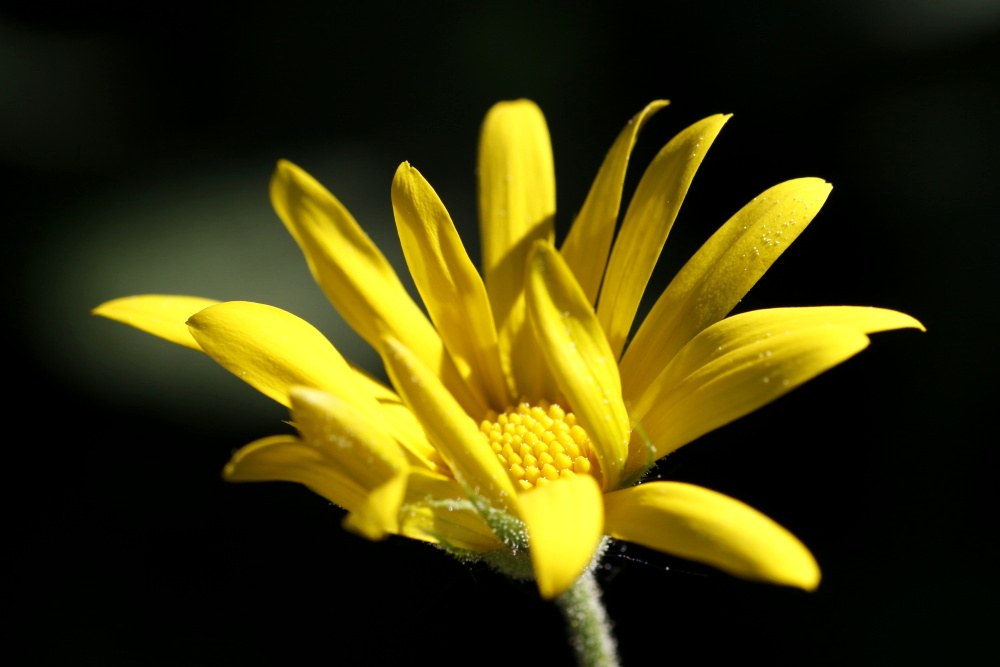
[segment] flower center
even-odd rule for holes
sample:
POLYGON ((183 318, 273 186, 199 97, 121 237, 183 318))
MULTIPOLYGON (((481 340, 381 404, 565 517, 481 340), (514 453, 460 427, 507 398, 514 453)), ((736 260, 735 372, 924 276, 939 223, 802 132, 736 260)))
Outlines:
POLYGON ((491 411, 480 425, 480 430, 487 438, 491 447, 508 470, 514 482, 526 490, 559 478, 579 474, 590 474, 597 462, 592 457, 590 439, 586 432, 577 422, 575 414, 566 411, 558 405, 542 401, 535 405, 524 402, 515 407, 509 407, 502 415, 491 411))

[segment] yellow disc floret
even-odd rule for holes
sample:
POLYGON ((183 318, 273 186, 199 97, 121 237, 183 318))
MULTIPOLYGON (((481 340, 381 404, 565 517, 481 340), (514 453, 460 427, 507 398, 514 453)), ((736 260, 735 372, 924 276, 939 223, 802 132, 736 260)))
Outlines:
POLYGON ((596 469, 596 459, 592 459, 590 439, 585 430, 577 424, 576 416, 557 405, 542 401, 534 405, 524 402, 499 414, 491 411, 481 423, 480 430, 487 438, 491 447, 508 470, 514 482, 526 490, 559 478, 579 474, 592 474, 596 469))

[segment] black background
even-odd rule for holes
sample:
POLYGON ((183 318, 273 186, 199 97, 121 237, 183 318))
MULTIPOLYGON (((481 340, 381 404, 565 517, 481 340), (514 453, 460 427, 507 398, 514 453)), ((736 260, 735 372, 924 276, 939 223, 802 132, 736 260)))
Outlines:
POLYGON ((532 97, 547 114, 555 152, 561 239, 614 137, 627 119, 655 97, 673 100, 645 129, 632 162, 643 166, 673 133, 711 113, 734 113, 696 178, 655 276, 659 288, 712 231, 751 197, 781 180, 814 174, 835 183, 834 193, 818 219, 738 308, 844 304, 888 306, 915 315, 930 331, 878 333, 867 351, 772 405, 701 439, 660 463, 657 475, 707 486, 750 503, 794 531, 817 555, 825 580, 815 594, 738 581, 716 571, 633 546, 613 548, 600 575, 627 665, 651 659, 673 664, 762 659, 775 664, 879 664, 910 660, 969 660, 985 648, 995 565, 995 471, 985 461, 995 437, 986 422, 994 408, 998 48, 1000 13, 989 2, 659 3, 652 9, 550 0, 500 3, 241 3, 236 10, 185 2, 123 9, 97 4, 0 9, 0 173, 3 177, 8 391, 18 396, 7 436, 7 512, 15 558, 8 599, 24 664, 283 665, 426 659, 467 664, 570 662, 558 614, 531 589, 402 537, 371 544, 339 528, 341 512, 295 484, 227 485, 218 474, 233 450, 259 437, 288 430, 283 411, 197 354, 87 314, 97 303, 131 293, 180 293, 268 302, 319 325, 348 357, 380 370, 327 306, 267 202, 267 181, 276 158, 296 160, 338 195, 391 258, 399 261, 388 193, 397 163, 408 159, 436 186, 477 258, 474 166, 478 125, 489 106, 500 99, 532 97))

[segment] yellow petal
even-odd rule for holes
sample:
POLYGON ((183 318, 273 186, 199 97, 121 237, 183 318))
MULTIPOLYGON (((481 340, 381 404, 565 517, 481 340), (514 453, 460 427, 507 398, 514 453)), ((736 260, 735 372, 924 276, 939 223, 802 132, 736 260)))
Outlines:
POLYGON ((690 126, 676 136, 660 151, 644 174, 631 201, 610 258, 598 305, 598 316, 607 335, 616 360, 620 355, 644 290, 671 227, 701 161, 729 116, 715 115, 690 126))
POLYGON ((280 435, 261 439, 245 446, 235 453, 224 469, 224 476, 228 481, 239 482, 266 481, 286 481, 304 484, 337 505, 352 512, 362 506, 368 492, 357 481, 346 476, 335 469, 320 450, 290 435, 280 435))
POLYGON ((383 333, 389 333, 400 340, 420 357, 423 363, 436 371, 462 404, 469 410, 486 409, 469 390, 446 352, 439 336, 418 306, 413 302, 388 262, 341 203, 312 177, 290 162, 280 161, 271 183, 271 198, 275 209, 302 249, 313 274, 329 299, 345 319, 369 344, 378 349, 383 333))
MULTIPOLYGON (((493 509, 508 509, 516 493, 511 480, 475 423, 450 394, 437 377, 421 364, 413 354, 394 339, 388 339, 382 345, 384 362, 392 382, 411 411, 419 420, 428 438, 452 470, 468 496, 478 503, 485 501, 493 509)), ((488 507, 476 506, 483 512, 488 507)))
POLYGON ((630 420, 622 399, 618 368, 603 331, 588 301, 558 252, 548 242, 538 241, 535 246, 527 279, 527 301, 529 313, 547 362, 557 380, 559 388, 589 435, 600 463, 603 489, 617 489, 628 451, 630 420))
POLYGON ((191 332, 201 347, 220 364, 263 393, 286 406, 291 406, 289 394, 292 387, 299 385, 321 389, 349 400, 353 397, 360 408, 362 399, 374 408, 374 400, 364 394, 355 381, 356 375, 337 351, 321 333, 305 321, 278 308, 249 302, 225 302, 200 311, 187 322, 191 332))
POLYGON ((559 479, 522 494, 518 499, 520 514, 528 529, 531 557, 539 590, 543 598, 551 599, 565 592, 576 580, 590 562, 604 530, 604 516, 601 492, 594 478, 589 475, 577 475, 559 479))
POLYGON ((406 500, 400 514, 401 534, 416 539, 474 552, 486 552, 505 548, 464 493, 456 480, 420 469, 413 469, 409 477, 406 500))
POLYGON ((346 516, 343 523, 344 527, 370 540, 384 539, 389 533, 400 533, 399 515, 408 477, 401 472, 387 479, 384 483, 371 490, 360 507, 346 516))
POLYGON ((404 162, 397 170, 392 186, 392 203, 403 252, 416 286, 443 341, 462 376, 483 402, 496 410, 503 410, 511 401, 501 367, 496 331, 484 284, 467 254, 448 212, 432 187, 415 168, 404 162))
POLYGON ((648 105, 631 119, 621 132, 606 156, 585 201, 560 250, 565 261, 572 271, 591 304, 595 304, 609 253, 621 202, 623 185, 631 151, 641 128, 651 116, 670 102, 658 99, 648 105))
POLYGON ((353 367, 355 378, 363 394, 372 396, 378 403, 379 410, 378 417, 384 421, 398 443, 408 454, 411 463, 431 471, 437 471, 443 463, 435 448, 429 443, 418 421, 396 393, 360 369, 353 367))
POLYGON ((774 337, 805 329, 820 327, 842 327, 866 334, 902 328, 925 329, 921 323, 908 315, 897 311, 868 307, 840 306, 762 309, 739 314, 712 325, 693 339, 652 382, 642 396, 630 405, 632 417, 640 420, 651 410, 664 402, 664 397, 686 378, 700 368, 745 346, 776 339, 774 337))
POLYGON ((480 139, 478 168, 480 224, 485 282, 498 331, 501 359, 505 373, 515 381, 515 396, 536 399, 546 397, 553 386, 540 360, 524 310, 523 289, 525 266, 532 243, 539 239, 553 240, 555 207, 555 179, 550 139, 544 116, 533 102, 526 100, 499 103, 491 108, 484 122, 480 139))
MULTIPOLYGON (((744 341, 717 357, 708 357, 707 363, 692 362, 696 369, 660 395, 658 403, 639 421, 651 443, 653 458, 657 459, 704 434, 751 412, 763 406, 819 374, 846 360, 867 346, 869 341, 863 333, 845 327, 822 326, 796 330, 775 331, 772 336, 744 341)), ((636 460, 630 459, 629 470, 635 466, 636 460)))
POLYGON ((344 522, 346 527, 370 539, 380 539, 399 530, 398 516, 405 494, 408 467, 403 452, 390 436, 379 427, 379 423, 366 417, 350 404, 322 391, 303 387, 294 387, 291 392, 293 418, 302 436, 301 440, 282 436, 255 443, 237 454, 226 469, 226 476, 233 481, 255 481, 263 479, 295 481, 305 484, 350 511, 344 522))
POLYGON ((299 386, 291 389, 292 415, 295 425, 304 441, 322 451, 344 475, 358 482, 363 488, 372 489, 384 483, 387 479, 404 471, 407 467, 407 460, 402 450, 381 423, 342 399, 321 390, 299 386))
POLYGON ((746 205, 713 235, 677 274, 646 317, 621 360, 624 394, 629 400, 642 396, 649 384, 684 344, 702 330, 723 318, 743 297, 771 265, 805 228, 823 205, 832 187, 818 178, 800 178, 770 188, 746 205))
POLYGON ((693 485, 669 482, 651 482, 605 495, 605 532, 613 537, 714 566, 738 577, 812 590, 818 586, 820 579, 819 567, 809 550, 791 533, 753 508, 724 495, 693 485))
POLYGON ((201 348, 192 336, 186 324, 187 319, 201 310, 219 302, 199 297, 161 295, 140 295, 121 298, 106 302, 93 309, 91 313, 124 323, 177 344, 200 351, 201 348))

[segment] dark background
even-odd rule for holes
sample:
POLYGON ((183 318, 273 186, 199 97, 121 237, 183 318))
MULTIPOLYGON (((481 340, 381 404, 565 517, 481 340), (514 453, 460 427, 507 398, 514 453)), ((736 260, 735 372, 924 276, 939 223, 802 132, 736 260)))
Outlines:
POLYGON ((493 3, 243 3, 234 11, 193 3, 123 9, 97 4, 0 9, 0 174, 3 180, 8 390, 19 396, 6 438, 11 605, 23 664, 180 665, 289 665, 418 659, 460 664, 569 663, 559 616, 530 589, 401 537, 371 544, 340 529, 341 512, 299 485, 227 485, 218 474, 232 451, 255 438, 287 430, 284 411, 196 353, 87 314, 101 301, 133 293, 177 293, 272 303, 313 321, 350 358, 378 372, 378 362, 328 307, 267 201, 267 182, 276 159, 291 158, 327 184, 395 262, 400 259, 388 195, 395 167, 408 159, 436 186, 477 258, 474 166, 478 126, 491 103, 530 96, 548 115, 556 161, 561 239, 609 146, 627 119, 655 97, 672 99, 641 135, 628 185, 673 133, 711 113, 734 112, 699 173, 665 250, 659 288, 711 232, 750 198, 782 180, 814 174, 836 185, 824 212, 739 307, 871 304, 910 312, 930 329, 877 334, 869 350, 770 406, 705 437, 662 462, 656 474, 709 487, 750 503, 792 530, 815 552, 825 575, 816 594, 738 581, 708 568, 631 546, 611 551, 600 577, 627 665, 651 659, 673 664, 763 659, 773 664, 876 664, 976 658, 996 624, 976 606, 995 601, 995 470, 985 460, 996 439, 985 420, 995 409, 997 107, 1000 6, 989 2, 888 1, 659 3, 655 9, 550 1, 493 3))

